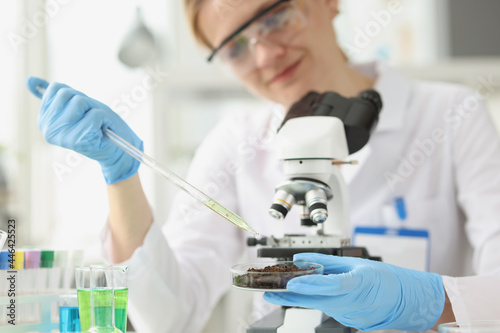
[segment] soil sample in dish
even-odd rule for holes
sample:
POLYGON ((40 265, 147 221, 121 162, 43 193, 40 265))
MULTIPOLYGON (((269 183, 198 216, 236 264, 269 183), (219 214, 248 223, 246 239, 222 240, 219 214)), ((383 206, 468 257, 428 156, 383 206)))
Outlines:
POLYGON ((286 289, 287 282, 293 278, 304 275, 313 274, 317 274, 315 268, 315 267, 306 268, 302 269, 295 265, 288 265, 278 264, 271 266, 267 266, 263 268, 249 268, 245 274, 233 276, 233 284, 239 287, 257 289, 286 289))

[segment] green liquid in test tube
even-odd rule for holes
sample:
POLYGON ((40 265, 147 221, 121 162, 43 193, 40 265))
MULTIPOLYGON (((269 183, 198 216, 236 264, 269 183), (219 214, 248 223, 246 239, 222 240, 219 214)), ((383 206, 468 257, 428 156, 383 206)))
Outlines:
POLYGON ((128 278, 129 267, 124 266, 98 265, 94 265, 90 267, 79 267, 75 269, 76 284, 77 290, 81 332, 104 333, 117 333, 126 332, 127 328, 128 278))
MULTIPOLYGON (((116 325, 115 300, 116 293, 114 275, 115 267, 109 265, 105 266, 90 266, 90 311, 91 327, 86 331, 90 333, 126 333, 125 329, 119 329, 116 325)), ((128 289, 122 298, 128 298, 128 289)), ((122 316, 121 311, 119 316, 122 316)))
MULTIPOLYGON (((109 294, 113 291, 109 289, 103 289, 101 290, 94 290, 93 297, 96 305, 94 309, 95 315, 95 325, 98 327, 104 327, 107 323, 111 323, 112 319, 112 307, 106 305, 106 299, 113 296, 109 294)), ((128 288, 114 289, 114 302, 115 326, 123 332, 126 332, 127 326, 127 312, 128 288)), ((90 290, 78 290, 78 298, 80 313, 80 319, 82 332, 88 330, 91 326, 91 312, 90 290)))

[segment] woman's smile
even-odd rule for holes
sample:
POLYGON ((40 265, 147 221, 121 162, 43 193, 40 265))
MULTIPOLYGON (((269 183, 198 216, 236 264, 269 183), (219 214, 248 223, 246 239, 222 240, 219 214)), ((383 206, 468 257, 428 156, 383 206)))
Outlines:
POLYGON ((272 77, 272 78, 269 82, 270 85, 279 83, 283 84, 287 83, 293 79, 302 62, 303 58, 300 58, 300 59, 296 61, 289 65, 272 77))

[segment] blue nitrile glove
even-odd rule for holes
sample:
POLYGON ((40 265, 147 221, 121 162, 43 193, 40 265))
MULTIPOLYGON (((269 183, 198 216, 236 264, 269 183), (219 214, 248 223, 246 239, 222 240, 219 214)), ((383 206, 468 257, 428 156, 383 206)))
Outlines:
POLYGON ((326 275, 313 275, 297 277, 287 282, 287 288, 291 293, 276 293, 268 292, 264 293, 264 299, 271 303, 288 306, 294 306, 317 309, 334 318, 343 325, 365 331, 370 330, 392 329, 414 331, 424 331, 432 328, 442 314, 445 301, 445 294, 441 276, 437 274, 418 271, 403 268, 380 262, 365 259, 348 257, 339 257, 314 253, 302 253, 294 256, 294 261, 302 261, 319 263, 324 266, 326 275))
POLYGON ((107 184, 111 184, 129 178, 137 172, 140 163, 117 147, 103 132, 103 128, 108 128, 142 151, 143 143, 119 115, 114 112, 107 106, 102 103, 90 98, 84 94, 60 83, 49 83, 42 79, 29 77, 26 82, 28 89, 36 96, 43 99, 38 119, 38 125, 43 134, 46 141, 52 144, 73 150, 99 162, 107 184), (38 88, 46 89, 43 96, 38 88))

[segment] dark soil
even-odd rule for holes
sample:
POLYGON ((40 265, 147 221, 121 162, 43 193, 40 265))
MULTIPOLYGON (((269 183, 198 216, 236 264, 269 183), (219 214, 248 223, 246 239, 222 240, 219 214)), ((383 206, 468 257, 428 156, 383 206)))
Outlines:
POLYGON ((233 284, 240 287, 259 289, 286 289, 287 282, 293 278, 298 276, 310 274, 314 272, 314 268, 312 267, 308 269, 302 269, 294 265, 287 266, 278 264, 279 265, 268 266, 262 269, 251 268, 247 270, 247 274, 236 276, 234 278, 233 284), (304 272, 302 274, 296 272, 304 272))

